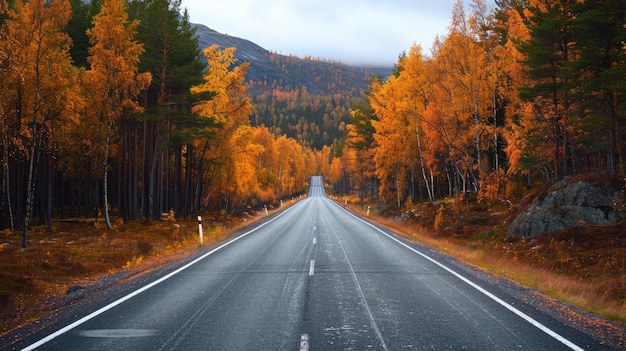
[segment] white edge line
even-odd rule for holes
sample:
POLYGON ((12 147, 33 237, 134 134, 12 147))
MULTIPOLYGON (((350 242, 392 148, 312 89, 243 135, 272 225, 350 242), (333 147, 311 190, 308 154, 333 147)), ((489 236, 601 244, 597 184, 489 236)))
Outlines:
POLYGON ((465 277, 448 267, 425 254, 419 251, 370 223, 353 214, 337 204, 333 201, 330 201, 336 206, 358 220, 364 223, 415 253, 425 258, 453 275, 470 286, 477 290, 512 312, 540 330, 562 343, 573 350, 580 351, 584 351, 584 349, 575 344, 571 341, 519 310, 465 277))
POLYGON ((272 222, 295 207, 293 206, 280 213, 266 222, 243 234, 215 248, 189 263, 170 273, 151 283, 146 285, 139 289, 101 308, 78 320, 62 328, 32 344, 22 349, 22 351, 28 351, 33 350, 79 326, 84 323, 105 312, 140 294, 149 289, 163 282, 201 261, 207 257, 229 245, 245 237, 272 222))

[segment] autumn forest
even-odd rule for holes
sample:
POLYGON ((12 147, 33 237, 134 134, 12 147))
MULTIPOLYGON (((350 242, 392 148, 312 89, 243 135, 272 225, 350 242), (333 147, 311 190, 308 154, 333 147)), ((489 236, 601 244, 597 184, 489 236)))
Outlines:
POLYGON ((272 56, 283 67, 290 84, 247 79, 250 63, 235 59, 235 48, 199 47, 197 34, 179 0, 107 0, 85 3, 81 0, 0 0, 0 149, 2 156, 0 219, 1 229, 22 230, 25 248, 29 225, 51 226, 54 218, 97 217, 109 227, 135 220, 160 220, 167 211, 177 217, 192 218, 202 210, 233 212, 275 204, 305 192, 309 176, 322 174, 335 192, 372 199, 387 208, 400 208, 406 203, 473 194, 478 202, 521 198, 529 188, 583 173, 624 174, 626 51, 625 2, 621 0, 497 0, 493 10, 483 0, 459 1, 452 10, 448 34, 438 37, 429 52, 417 44, 400 54, 390 76, 372 75, 362 90, 354 87, 338 67, 319 79, 321 89, 312 90, 298 84, 300 69, 319 64, 315 59, 272 56))
MULTIPOLYGON (((586 173, 624 175, 624 133, 626 65, 625 1, 615 0, 587 0, 581 1, 555 0, 496 0, 497 10, 490 11, 483 0, 475 0, 466 6, 460 1, 454 6, 447 35, 437 38, 429 56, 416 44, 400 57, 391 76, 386 80, 372 79, 365 104, 353 108, 345 145, 338 160, 332 160, 350 179, 344 189, 359 189, 369 197, 373 188, 387 206, 399 207, 408 202, 469 195, 478 202, 521 199, 531 187, 555 182, 566 177, 586 173)), ((337 183, 342 175, 331 172, 330 180, 337 183)))
POLYGON ((200 51, 197 40, 185 14, 180 13, 180 3, 167 1, 131 2, 108 0, 103 2, 55 1, 2 2, 1 65, 3 91, 0 100, 2 115, 2 228, 24 228, 24 247, 27 241, 27 230, 33 219, 49 227, 55 217, 100 217, 111 228, 113 215, 121 221, 160 219, 164 212, 172 211, 178 216, 188 217, 197 214, 200 208, 214 207, 230 211, 255 201, 272 201, 304 190, 306 179, 305 161, 312 156, 292 139, 271 134, 267 128, 251 128, 248 120, 253 106, 245 93, 244 79, 248 64, 235 64, 233 49, 220 50, 214 46, 200 51))

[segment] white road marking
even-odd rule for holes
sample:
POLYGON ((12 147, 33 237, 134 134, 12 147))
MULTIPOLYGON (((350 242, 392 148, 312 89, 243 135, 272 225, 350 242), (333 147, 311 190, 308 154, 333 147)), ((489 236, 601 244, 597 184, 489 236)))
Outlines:
POLYGON ((310 338, 308 334, 302 334, 300 342, 300 351, 309 351, 310 349, 310 338))
POLYGON ((41 339, 38 341, 22 349, 22 351, 28 351, 33 350, 58 337, 115 307, 147 290, 165 281, 201 261, 207 257, 256 231, 274 221, 297 206, 297 205, 285 210, 261 225, 217 247, 184 266, 141 288, 109 304, 74 322, 41 339))
POLYGON ((151 329, 95 329, 93 330, 82 330, 75 332, 80 336, 92 338, 124 338, 147 337, 152 336, 157 334, 157 330, 151 329))
POLYGON ((315 236, 313 239, 313 242, 312 242, 314 246, 317 242, 317 240, 315 236))
POLYGON ((350 270, 354 283, 362 305, 367 313, 370 323, 370 325, 372 328, 384 351, 388 351, 389 349, 375 320, 372 312, 366 299, 356 273, 343 244, 342 243, 337 233, 327 218, 325 218, 329 225, 329 227, 336 239, 343 253, 350 270))
POLYGON ((387 233, 370 223, 358 217, 334 202, 332 202, 335 206, 348 214, 398 243, 413 252, 432 262, 483 294, 523 319, 529 323, 560 342, 573 350, 580 351, 584 351, 584 349, 574 343, 531 317, 523 312, 519 310, 465 277, 443 264, 410 246, 402 241, 387 233))
POLYGON ((313 258, 310 262, 309 271, 309 276, 313 276, 314 274, 315 261, 313 258))

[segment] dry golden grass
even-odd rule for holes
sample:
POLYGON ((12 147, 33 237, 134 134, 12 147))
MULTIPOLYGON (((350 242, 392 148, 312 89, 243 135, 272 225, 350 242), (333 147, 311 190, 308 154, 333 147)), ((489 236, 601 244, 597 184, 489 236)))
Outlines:
MULTIPOLYGON (((420 215, 400 220, 398 216, 374 216, 375 211, 372 207, 369 218, 389 227, 409 238, 424 243, 459 259, 527 286, 542 291, 552 297, 626 325, 626 224, 607 226, 587 226, 541 236, 534 240, 512 240, 505 237, 507 225, 515 216, 517 212, 499 204, 489 209, 469 206, 462 206, 447 202, 445 211, 440 211, 440 205, 415 204, 412 212, 420 215), (435 231, 434 224, 439 213, 444 213, 445 223, 438 225, 444 228, 435 231)), ((350 209, 365 215, 365 211, 355 204, 350 209)), ((354 199, 350 199, 349 203, 359 203, 354 199)))
MULTIPOLYGON (((183 257, 199 248, 198 225, 196 220, 178 222, 164 217, 165 221, 154 221, 149 224, 137 221, 126 224, 116 223, 114 230, 108 230, 103 223, 80 219, 69 221, 55 222, 51 234, 43 227, 33 227, 29 233, 29 247, 23 252, 19 249, 22 239, 21 232, 0 231, 0 333, 4 333, 50 312, 46 307, 47 303, 64 296, 70 287, 92 285, 103 277, 116 272, 127 271, 127 279, 145 273, 152 268, 183 257)), ((235 231, 261 217, 265 213, 238 217, 230 217, 218 214, 203 215, 204 245, 209 246, 225 240, 235 231)))

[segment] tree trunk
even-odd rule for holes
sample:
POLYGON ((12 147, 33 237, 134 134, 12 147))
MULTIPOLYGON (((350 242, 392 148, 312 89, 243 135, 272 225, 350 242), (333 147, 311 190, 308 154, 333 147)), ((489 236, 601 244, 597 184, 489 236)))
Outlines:
POLYGON ((3 200, 6 200, 6 206, 8 210, 9 222, 9 226, 11 231, 15 230, 13 215, 11 196, 10 175, 9 167, 8 148, 8 138, 6 132, 6 127, 7 126, 3 125, 4 130, 2 134, 3 152, 3 194, 5 195, 3 200))
POLYGON ((158 154, 156 144, 156 140, 152 145, 153 151, 151 167, 150 171, 148 195, 149 204, 148 205, 148 209, 149 215, 152 219, 156 218, 155 206, 155 202, 154 200, 155 196, 156 178, 157 158, 158 154))
POLYGON ((174 169, 174 207, 175 217, 178 219, 181 215, 181 194, 182 172, 182 147, 176 144, 174 154, 175 152, 174 169))
POLYGON ((139 183, 139 166, 138 159, 137 150, 139 143, 138 123, 133 122, 133 126, 134 132, 131 134, 135 137, 131 139, 132 143, 130 147, 130 165, 132 174, 129 183, 130 194, 131 198, 130 203, 130 219, 136 219, 138 215, 139 211, 139 199, 140 189, 138 185, 139 183))
POLYGON ((187 219, 190 214, 191 210, 190 208, 191 204, 191 200, 192 186, 193 181, 192 177, 193 173, 193 165, 192 156, 191 156, 193 148, 188 143, 186 152, 185 172, 185 177, 183 203, 183 213, 184 219, 187 219))
POLYGON ((423 155, 421 146, 421 142, 419 134, 419 127, 416 127, 416 131, 418 147, 418 152, 419 156, 422 175, 423 179, 424 179, 428 194, 429 198, 429 200, 432 204, 433 200, 433 195, 425 170, 423 155))
POLYGON ((34 197, 35 189, 35 182, 38 162, 34 159, 38 158, 40 143, 41 141, 37 129, 37 120, 39 108, 41 92, 41 77, 38 63, 35 64, 36 80, 36 89, 33 109, 32 132, 32 138, 29 156, 29 165, 27 185, 26 206, 24 216, 23 238, 21 248, 26 250, 28 238, 28 230, 34 197))
POLYGON ((48 158, 46 163, 47 179, 47 187, 46 196, 47 194, 46 203, 46 216, 47 228, 48 234, 52 232, 53 203, 53 194, 54 180, 53 173, 54 171, 52 163, 52 156, 47 154, 48 158))
POLYGON ((36 169, 36 164, 35 159, 37 152, 36 153, 38 139, 36 135, 36 129, 36 117, 33 126, 33 138, 30 150, 30 155, 27 185, 26 206, 24 216, 23 236, 22 240, 22 244, 21 248, 26 250, 28 238, 28 229, 30 221, 30 218, 34 196, 35 188, 35 182, 34 184, 36 169))
POLYGON ((201 152, 198 168, 198 177, 196 181, 196 188, 194 197, 193 216, 196 216, 199 210, 201 197, 201 186, 203 177, 204 163, 204 158, 209 146, 209 142, 207 141, 204 146, 202 153, 201 152))
POLYGON ((143 144, 142 153, 141 192, 141 207, 142 211, 141 215, 143 219, 149 222, 151 217, 149 210, 148 192, 149 184, 149 160, 148 156, 149 150, 148 148, 151 144, 149 140, 151 134, 149 130, 150 128, 151 122, 144 120, 143 123, 143 144))
POLYGON ((112 129, 112 125, 109 121, 107 128, 105 149, 105 153, 103 163, 104 169, 103 186, 104 208, 105 218, 106 224, 108 229, 113 229, 113 226, 111 225, 108 208, 108 157, 110 140, 110 136, 112 129))

